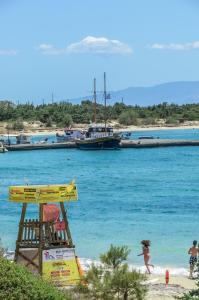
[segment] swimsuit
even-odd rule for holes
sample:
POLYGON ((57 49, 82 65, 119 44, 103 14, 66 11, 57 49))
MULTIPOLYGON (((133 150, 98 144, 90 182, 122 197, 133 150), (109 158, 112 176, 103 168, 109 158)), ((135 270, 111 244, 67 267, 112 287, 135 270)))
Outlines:
POLYGON ((189 262, 191 266, 194 266, 197 262, 197 257, 195 256, 191 256, 189 262))

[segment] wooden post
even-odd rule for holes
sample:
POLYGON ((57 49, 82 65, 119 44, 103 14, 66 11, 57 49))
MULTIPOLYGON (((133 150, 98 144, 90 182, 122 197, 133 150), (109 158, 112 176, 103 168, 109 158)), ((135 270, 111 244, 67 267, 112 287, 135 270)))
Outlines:
POLYGON ((68 223, 66 211, 64 205, 64 203, 62 202, 60 202, 60 206, 62 213, 63 219, 65 223, 67 235, 69 243, 70 248, 71 247, 74 247, 71 234, 68 223))
POLYGON ((39 249, 38 247, 39 255, 39 273, 42 277, 42 258, 43 242, 43 204, 39 204, 39 249))
POLYGON ((28 203, 23 203, 22 208, 21 216, 19 226, 18 235, 16 245, 16 247, 14 261, 17 262, 17 260, 19 253, 19 244, 22 240, 23 232, 23 226, 26 212, 27 204, 28 203))

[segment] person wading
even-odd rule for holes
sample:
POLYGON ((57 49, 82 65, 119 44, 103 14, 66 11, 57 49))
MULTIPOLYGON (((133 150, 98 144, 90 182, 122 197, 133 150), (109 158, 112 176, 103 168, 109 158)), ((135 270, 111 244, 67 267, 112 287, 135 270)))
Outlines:
POLYGON ((193 274, 196 263, 197 265, 197 260, 199 249, 197 246, 197 242, 195 239, 193 242, 193 246, 189 249, 188 253, 190 256, 189 262, 190 266, 190 278, 193 278, 193 274))

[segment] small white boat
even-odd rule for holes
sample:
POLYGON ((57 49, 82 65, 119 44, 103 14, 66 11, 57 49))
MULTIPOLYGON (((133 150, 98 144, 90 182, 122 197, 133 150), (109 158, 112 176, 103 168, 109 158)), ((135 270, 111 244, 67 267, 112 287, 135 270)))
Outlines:
POLYGON ((20 133, 20 134, 16 136, 16 144, 30 144, 30 137, 24 134, 25 133, 20 133))
POLYGON ((129 140, 131 137, 131 132, 120 132, 118 133, 122 140, 129 140))
POLYGON ((2 145, 4 144, 0 142, 0 153, 4 153, 8 151, 4 145, 2 145))
POLYGON ((63 142, 75 141, 77 139, 82 139, 84 137, 81 131, 79 130, 69 128, 65 128, 64 130, 64 134, 62 134, 56 133, 56 138, 58 143, 63 142))

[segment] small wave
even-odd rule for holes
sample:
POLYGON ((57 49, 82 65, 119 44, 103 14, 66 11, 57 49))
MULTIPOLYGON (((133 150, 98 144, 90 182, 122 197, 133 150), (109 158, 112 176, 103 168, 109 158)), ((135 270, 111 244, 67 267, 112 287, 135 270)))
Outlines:
POLYGON ((13 261, 14 260, 14 256, 15 252, 13 251, 11 251, 7 250, 6 253, 4 253, 3 257, 9 260, 13 261))
POLYGON ((163 214, 176 214, 176 211, 169 210, 165 210, 165 211, 160 212, 163 214))
MULTIPOLYGON (((155 266, 154 269, 151 270, 153 275, 165 275, 166 270, 169 270, 170 274, 170 275, 177 276, 186 276, 186 278, 189 274, 188 270, 185 268, 180 268, 169 266, 166 267, 162 266, 155 266)), ((93 263, 96 266, 100 266, 101 264, 99 261, 90 259, 82 258, 80 258, 80 262, 82 267, 85 271, 88 271, 90 268, 93 263)), ((130 268, 141 272, 142 274, 146 273, 146 267, 144 266, 137 266, 130 264, 130 268)))

